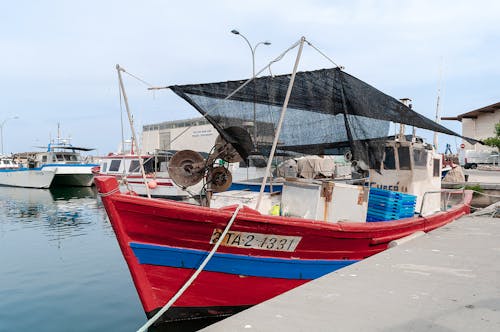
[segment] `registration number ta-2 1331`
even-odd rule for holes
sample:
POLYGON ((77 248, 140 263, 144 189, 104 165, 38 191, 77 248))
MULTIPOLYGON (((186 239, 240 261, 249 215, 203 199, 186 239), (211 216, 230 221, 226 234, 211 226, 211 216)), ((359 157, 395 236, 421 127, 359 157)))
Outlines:
MULTIPOLYGON (((283 251, 294 252, 302 237, 298 236, 287 236, 267 234, 242 232, 229 231, 221 243, 221 245, 234 247, 258 249, 264 250, 283 251)), ((210 242, 212 244, 216 244, 223 232, 221 229, 214 229, 210 242)))

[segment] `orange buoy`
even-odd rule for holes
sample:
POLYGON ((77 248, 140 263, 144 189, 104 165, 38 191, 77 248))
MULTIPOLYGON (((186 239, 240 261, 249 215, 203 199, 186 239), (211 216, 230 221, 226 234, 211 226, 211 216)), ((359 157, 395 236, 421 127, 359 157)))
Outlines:
POLYGON ((154 180, 148 182, 148 187, 151 189, 155 189, 157 186, 157 182, 154 180))

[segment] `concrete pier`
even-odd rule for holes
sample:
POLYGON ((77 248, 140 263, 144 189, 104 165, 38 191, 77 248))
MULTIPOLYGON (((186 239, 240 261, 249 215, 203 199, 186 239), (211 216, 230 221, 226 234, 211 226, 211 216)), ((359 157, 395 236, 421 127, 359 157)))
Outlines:
POLYGON ((202 331, 398 331, 500 331, 500 219, 487 216, 467 216, 441 228, 398 245, 363 261, 320 278, 206 328, 202 331))

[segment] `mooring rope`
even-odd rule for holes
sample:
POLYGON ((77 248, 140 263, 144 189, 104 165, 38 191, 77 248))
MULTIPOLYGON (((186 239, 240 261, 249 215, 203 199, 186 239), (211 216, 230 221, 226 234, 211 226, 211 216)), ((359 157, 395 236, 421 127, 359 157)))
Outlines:
POLYGON ((118 186, 117 188, 116 186, 116 188, 108 192, 104 193, 98 193, 98 195, 102 197, 106 197, 114 194, 120 191, 118 186))
MULTIPOLYGON (((472 191, 475 193, 486 196, 500 198, 500 195, 487 194, 485 193, 474 190, 471 190, 472 191)), ((464 189, 466 190, 470 190, 471 189, 464 189)))
POLYGON ((243 205, 240 203, 235 210, 231 218, 223 232, 217 242, 212 249, 208 255, 192 276, 190 278, 181 288, 165 305, 162 309, 161 309, 140 328, 136 332, 145 332, 151 325, 155 323, 157 319, 167 311, 170 307, 184 292, 192 283, 196 278, 202 271, 206 265, 210 260, 224 239, 229 230, 233 223, 236 217, 243 205))

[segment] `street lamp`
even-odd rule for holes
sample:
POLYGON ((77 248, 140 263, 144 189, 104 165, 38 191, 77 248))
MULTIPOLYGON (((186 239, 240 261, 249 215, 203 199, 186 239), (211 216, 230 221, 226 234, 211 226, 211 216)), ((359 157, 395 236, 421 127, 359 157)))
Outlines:
MULTIPOLYGON (((252 58, 252 78, 255 79, 255 53, 258 46, 262 44, 267 46, 272 44, 268 41, 263 41, 259 42, 252 47, 252 46, 248 39, 237 30, 235 29, 234 29, 230 31, 232 33, 240 36, 245 40, 249 47, 251 52, 252 58)), ((253 128, 254 128, 253 132, 254 140, 255 147, 257 147, 257 136, 256 115, 256 107, 255 102, 254 100, 253 109, 253 128)), ((255 90, 254 93, 255 94, 255 90)), ((254 96, 255 99, 255 95, 254 96)))
POLYGON ((0 123, 0 134, 1 148, 1 152, 2 156, 4 152, 3 145, 3 128, 5 124, 8 120, 14 119, 18 119, 20 117, 16 116, 12 116, 14 117, 9 117, 4 120, 0 123))

